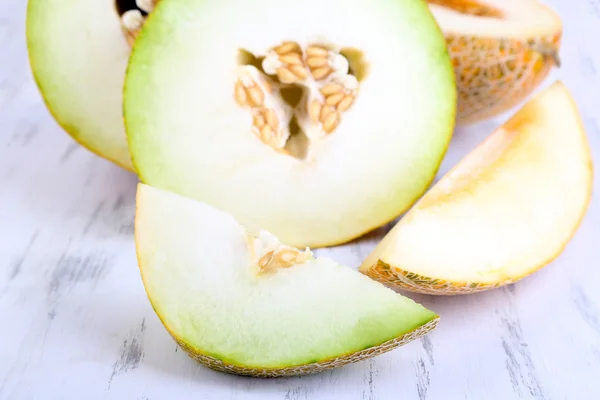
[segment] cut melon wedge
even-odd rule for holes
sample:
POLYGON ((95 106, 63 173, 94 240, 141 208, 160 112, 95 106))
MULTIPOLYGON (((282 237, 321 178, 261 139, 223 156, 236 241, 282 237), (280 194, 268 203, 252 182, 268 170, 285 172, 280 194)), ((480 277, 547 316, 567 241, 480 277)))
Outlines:
POLYGON ((592 187, 592 164, 586 136, 577 108, 568 91, 561 82, 556 82, 536 96, 437 183, 386 236, 360 267, 361 272, 389 286, 430 294, 458 294, 480 291, 515 282, 541 268, 559 255, 578 227, 587 209, 592 187))
POLYGON ((262 377, 298 375, 317 372, 376 356, 417 338, 434 328, 439 319, 436 314, 350 268, 341 266, 326 258, 314 258, 309 250, 303 251, 283 245, 272 235, 264 231, 252 233, 243 227, 229 214, 203 203, 152 187, 140 183, 138 187, 135 235, 139 266, 148 297, 159 318, 175 340, 190 356, 211 368, 225 372, 262 377))
MULTIPOLYGON (((95 0, 29 0, 27 12, 27 43, 30 65, 35 80, 48 108, 55 119, 65 131, 79 143, 91 151, 129 170, 133 171, 122 119, 122 89, 130 48, 127 38, 131 42, 134 34, 125 29, 119 16, 135 7, 135 1, 95 0), (123 6, 117 9, 117 3, 123 6)), ((138 0, 141 4, 151 2, 138 0)))
POLYGON ((456 101, 454 76, 443 37, 426 4, 410 0, 350 2, 343 0, 312 0, 300 2, 288 0, 218 1, 169 0, 157 4, 136 42, 127 73, 124 104, 126 127, 134 164, 142 182, 211 204, 229 212, 246 227, 267 229, 291 245, 318 247, 346 242, 393 219, 410 206, 428 187, 438 168, 453 131, 456 101))
POLYGON ((550 9, 536 0, 428 0, 431 9, 446 36, 451 57, 454 65, 459 93, 457 124, 473 123, 496 116, 507 111, 521 102, 534 91, 547 76, 553 67, 559 64, 558 56, 562 34, 562 26, 560 18, 550 9))

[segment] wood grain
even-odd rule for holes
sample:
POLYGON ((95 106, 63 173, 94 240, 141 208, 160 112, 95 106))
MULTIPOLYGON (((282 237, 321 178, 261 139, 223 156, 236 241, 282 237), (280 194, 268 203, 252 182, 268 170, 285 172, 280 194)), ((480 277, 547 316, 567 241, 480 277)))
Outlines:
MULTIPOLYGON (((24 0, 2 0, 0 8, 0 399, 269 399, 416 399, 420 400, 489 399, 593 399, 600 388, 600 276, 600 206, 597 192, 580 230, 560 258, 540 272, 512 286, 479 294, 449 298, 408 295, 439 313, 443 319, 434 333, 401 349, 367 361, 317 375, 298 378, 262 380, 225 375, 204 368, 185 355, 169 337, 149 305, 138 273, 132 236, 136 177, 77 146, 53 121, 42 102, 29 72, 24 40, 24 0)), ((564 19, 563 67, 553 72, 547 83, 561 78, 572 91, 582 112, 595 162, 600 154, 600 53, 596 38, 600 37, 600 1, 547 1, 564 19)), ((507 116, 457 131, 440 175, 445 172, 507 116)), ((356 268, 388 228, 382 228, 360 240, 343 246, 318 251, 356 268)))

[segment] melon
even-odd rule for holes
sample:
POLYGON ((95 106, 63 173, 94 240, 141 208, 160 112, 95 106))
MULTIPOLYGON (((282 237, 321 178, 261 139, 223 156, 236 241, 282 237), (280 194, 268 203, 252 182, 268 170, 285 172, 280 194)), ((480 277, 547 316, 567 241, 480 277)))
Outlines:
POLYGON ((499 128, 429 190, 383 239, 360 267, 361 272, 389 286, 416 292, 445 295, 477 292, 515 282, 535 272, 559 256, 579 226, 590 201, 592 186, 592 163, 585 131, 577 108, 567 88, 559 80, 541 91, 510 119, 499 128))
POLYGON ((281 243, 274 235, 262 230, 253 232, 240 225, 230 214, 201 202, 143 184, 138 185, 135 227, 135 238, 140 272, 149 299, 156 313, 174 340, 193 358, 215 370, 236 374, 263 377, 291 376, 318 372, 376 356, 416 339, 435 327, 439 319, 437 314, 348 267, 342 266, 327 258, 315 257, 309 249, 300 250, 281 243))
MULTIPOLYGON (((124 132, 121 109, 122 85, 130 49, 147 17, 158 0, 29 0, 27 15, 27 42, 31 67, 35 80, 49 110, 60 126, 78 142, 93 152, 129 170, 133 170, 124 132)), ((462 125, 493 117, 508 110, 526 98, 545 78, 553 67, 559 64, 559 52, 562 33, 561 21, 549 8, 534 0, 488 0, 484 2, 472 0, 428 0, 431 10, 445 34, 457 78, 459 92, 457 122, 462 125)), ((337 117, 331 116, 329 124, 336 123, 337 117)))
POLYGON ((459 94, 458 105, 457 123, 462 125, 482 121, 508 111, 526 99, 545 79, 553 67, 560 65, 559 53, 562 35, 562 24, 560 18, 549 8, 536 0, 428 0, 431 10, 446 36, 449 50, 455 70, 459 94))
POLYGON ((425 191, 435 175, 451 137, 455 121, 456 85, 444 38, 425 2, 406 0, 380 0, 353 2, 342 0, 316 0, 304 1, 274 0, 201 2, 190 0, 171 0, 158 3, 137 38, 125 81, 124 102, 125 123, 133 161, 141 182, 208 203, 231 213, 243 226, 268 230, 290 245, 318 247, 346 242, 392 220, 410 206, 425 191))
POLYGON ((122 119, 122 87, 131 45, 147 14, 153 8, 154 2, 146 0, 107 0, 28 0, 26 34, 30 65, 35 81, 52 116, 71 137, 87 149, 129 170, 133 171, 122 119))

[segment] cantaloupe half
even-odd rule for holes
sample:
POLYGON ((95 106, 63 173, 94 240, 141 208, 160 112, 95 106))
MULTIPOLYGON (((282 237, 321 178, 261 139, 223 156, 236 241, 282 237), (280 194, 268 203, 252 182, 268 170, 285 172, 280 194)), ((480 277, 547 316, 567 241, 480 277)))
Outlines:
MULTIPOLYGON (((28 0, 26 32, 30 66, 37 85, 51 114, 59 124, 70 136, 87 149, 129 170, 133 170, 127 144, 122 115, 122 97, 123 81, 133 39, 139 29, 135 11, 143 16, 133 0, 28 0)), ((154 0, 136 0, 145 9, 150 10, 154 0)))
POLYGON ((400 220, 362 264, 361 272, 387 285, 417 292, 445 295, 477 292, 515 282, 541 268, 559 255, 577 229, 587 209, 592 187, 592 164, 586 136, 576 105, 564 85, 556 82, 538 94, 509 120, 447 174, 400 220))
POLYGON ((172 336, 190 356, 211 368, 230 373, 263 377, 298 375, 317 372, 376 356, 416 339, 434 328, 439 318, 435 313, 350 268, 323 257, 315 258, 309 249, 302 251, 282 244, 272 235, 265 231, 251 232, 242 226, 229 214, 203 203, 140 183, 138 187, 135 235, 139 266, 148 297, 159 318, 172 336))
POLYGON ((456 74, 459 93, 457 123, 462 124, 472 123, 496 116, 509 110, 524 100, 547 76, 552 68, 559 64, 559 53, 562 34, 562 26, 560 18, 549 8, 537 0, 428 0, 431 10, 445 34, 456 74))

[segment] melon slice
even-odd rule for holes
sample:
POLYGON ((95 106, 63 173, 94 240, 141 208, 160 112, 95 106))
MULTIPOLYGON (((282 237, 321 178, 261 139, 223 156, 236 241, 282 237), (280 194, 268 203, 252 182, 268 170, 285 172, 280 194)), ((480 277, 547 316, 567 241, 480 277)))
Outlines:
POLYGON ((243 227, 229 214, 203 203, 140 183, 138 187, 135 235, 139 266, 148 297, 155 311, 170 334, 190 356, 211 368, 230 373, 263 377, 298 375, 317 372, 376 356, 416 339, 434 328, 440 318, 436 314, 348 267, 340 266, 330 259, 314 257, 309 249, 302 251, 282 244, 272 235, 264 231, 252 233, 243 227))
POLYGON ((481 291, 517 281, 541 268, 559 255, 577 229, 587 209, 592 187, 592 164, 586 136, 577 108, 568 91, 561 82, 556 82, 538 94, 517 113, 439 181, 395 226, 368 257, 360 268, 361 272, 390 286, 429 294, 457 294, 481 291))
POLYGON ((350 2, 343 0, 310 0, 301 2, 288 0, 218 1, 168 0, 157 5, 136 42, 126 77, 124 106, 126 127, 134 164, 142 182, 211 204, 227 211, 247 227, 267 229, 289 245, 316 247, 346 242, 389 221, 407 209, 427 188, 438 168, 453 131, 456 103, 456 87, 445 41, 426 4, 410 0, 350 2))
MULTIPOLYGON (((122 87, 130 51, 130 45, 139 29, 145 15, 133 0, 29 0, 27 12, 27 45, 32 73, 48 108, 61 127, 80 144, 95 153, 129 170, 133 169, 131 162, 122 119, 122 87)), ((153 5, 152 1, 137 0, 143 9, 150 11, 153 5)))
POLYGON ((507 111, 521 102, 543 81, 554 66, 559 65, 558 56, 562 34, 562 26, 560 18, 550 9, 536 0, 428 0, 431 9, 446 36, 451 57, 454 65, 459 93, 457 123, 462 124, 472 123, 496 116, 507 111))

